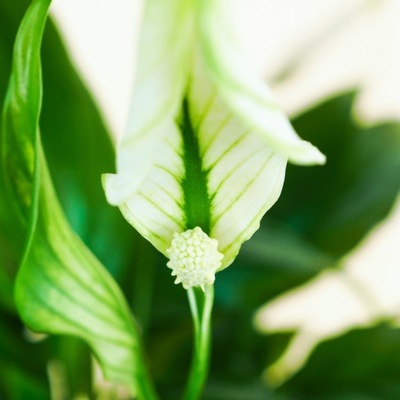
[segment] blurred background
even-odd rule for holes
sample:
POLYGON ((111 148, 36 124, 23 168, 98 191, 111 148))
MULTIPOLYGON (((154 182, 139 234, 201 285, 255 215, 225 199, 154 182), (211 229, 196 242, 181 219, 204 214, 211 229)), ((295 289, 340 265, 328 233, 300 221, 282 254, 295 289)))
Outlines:
MULTIPOLYGON (((355 106, 357 115, 368 121, 396 118, 400 115, 400 94, 397 89, 400 66, 400 40, 399 31, 400 3, 395 0, 327 0, 323 2, 315 0, 231 0, 231 8, 244 49, 254 66, 259 69, 273 88, 285 110, 293 115, 325 97, 346 89, 358 87, 360 91, 355 106)), ((117 4, 106 0, 65 1, 54 0, 52 10, 76 63, 93 91, 114 133, 118 136, 123 131, 133 82, 137 38, 143 1, 119 0, 117 4)))
MULTIPOLYGON (((241 0, 231 2, 231 10, 248 57, 275 92, 281 105, 292 118, 313 106, 348 90, 356 90, 351 107, 351 115, 360 126, 367 127, 390 120, 399 121, 400 114, 400 2, 396 0, 241 0)), ((279 383, 297 370, 305 361, 314 347, 321 339, 334 336, 354 326, 367 325, 385 316, 400 317, 400 210, 398 201, 389 216, 372 229, 357 246, 340 258, 340 271, 329 269, 318 274, 309 282, 278 297, 259 310, 254 322, 261 331, 276 332, 294 329, 298 332, 284 353, 266 372, 270 379, 279 383)), ((143 2, 126 0, 115 2, 107 0, 71 0, 67 1, 55 0, 52 10, 78 67, 94 94, 114 135, 118 138, 123 132, 133 81, 137 36, 143 2)), ((336 161, 328 158, 328 164, 336 161)))

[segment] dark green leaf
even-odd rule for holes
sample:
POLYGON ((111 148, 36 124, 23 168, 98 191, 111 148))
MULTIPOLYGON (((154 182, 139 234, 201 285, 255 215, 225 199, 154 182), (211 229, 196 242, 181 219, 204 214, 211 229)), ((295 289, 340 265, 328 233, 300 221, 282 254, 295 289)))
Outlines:
POLYGON ((400 123, 387 123, 365 128, 355 122, 352 112, 354 93, 349 93, 327 101, 296 118, 292 123, 301 136, 317 145, 327 156, 327 166, 315 168, 296 168, 289 166, 282 196, 270 214, 283 223, 290 226, 316 247, 336 257, 342 256, 356 246, 369 230, 387 216, 400 190, 400 123))
POLYGON ((376 327, 361 329, 355 329, 342 336, 323 342, 317 346, 304 368, 282 386, 281 391, 291 395, 297 399, 312 400, 345 400, 359 400, 396 400, 400 398, 400 330, 384 324, 376 327))
POLYGON ((289 289, 302 283, 326 268, 334 265, 334 259, 305 240, 297 232, 282 224, 278 224, 267 215, 263 229, 259 230, 243 247, 233 267, 219 275, 217 297, 222 302, 228 302, 236 307, 244 308, 248 307, 252 311, 265 302, 289 289))
POLYGON ((266 388, 261 382, 239 383, 226 382, 222 381, 211 381, 204 395, 204 400, 275 400, 289 400, 284 397, 276 395, 266 388))
POLYGON ((47 379, 46 366, 50 353, 48 343, 43 342, 37 343, 29 343, 24 334, 24 328, 21 322, 13 315, 0 311, 0 321, 1 325, 0 334, 0 398, 11 399, 20 399, 27 398, 38 399, 42 398, 45 399, 49 397, 47 379), (25 397, 21 394, 25 392, 25 397))

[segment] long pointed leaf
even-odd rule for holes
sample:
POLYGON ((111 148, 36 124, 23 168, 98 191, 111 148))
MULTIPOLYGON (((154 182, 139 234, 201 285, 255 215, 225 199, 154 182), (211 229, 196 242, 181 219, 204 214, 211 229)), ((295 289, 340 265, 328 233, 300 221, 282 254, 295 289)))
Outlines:
POLYGON ((16 283, 16 301, 18 309, 26 324, 35 330, 51 333, 76 335, 87 341, 102 365, 107 378, 128 385, 132 390, 136 389, 144 398, 152 398, 152 389, 146 386, 147 379, 140 350, 138 333, 126 303, 119 289, 108 273, 69 227, 56 198, 41 147, 38 126, 41 101, 40 46, 50 0, 34 0, 27 12, 22 23, 16 40, 11 78, 3 115, 3 171, 8 172, 7 189, 8 197, 16 206, 17 214, 27 227, 27 245, 16 283))

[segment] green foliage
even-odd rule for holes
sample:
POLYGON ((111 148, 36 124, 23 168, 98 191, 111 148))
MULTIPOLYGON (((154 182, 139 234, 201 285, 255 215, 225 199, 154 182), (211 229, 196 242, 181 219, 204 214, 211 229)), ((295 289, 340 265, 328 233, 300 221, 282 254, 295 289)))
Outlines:
POLYGON ((325 152, 328 160, 327 164, 319 169, 315 168, 300 169, 289 166, 282 196, 272 212, 272 216, 281 219, 294 230, 302 233, 307 240, 322 250, 337 258, 341 257, 355 247, 370 229, 388 214, 400 188, 400 159, 398 152, 400 145, 400 125, 396 123, 387 123, 369 127, 363 127, 356 123, 352 116, 352 105, 356 93, 348 93, 327 101, 295 119, 293 123, 297 131, 305 138, 312 141, 325 152))
POLYGON ((323 342, 317 347, 304 368, 281 387, 283 392, 289 393, 299 399, 327 399, 331 400, 354 399, 358 400, 381 399, 398 399, 400 395, 400 360, 398 356, 400 349, 400 330, 387 324, 382 324, 375 327, 353 330, 340 337, 323 342))
MULTIPOLYGON (((153 377, 164 399, 178 399, 190 359, 192 334, 189 311, 184 292, 173 284, 164 258, 130 228, 117 211, 106 204, 100 183, 100 174, 113 169, 114 152, 101 116, 67 56, 54 26, 48 23, 42 45, 43 82, 44 94, 40 119, 42 151, 37 131, 41 88, 35 87, 36 99, 28 99, 30 113, 27 118, 8 101, 1 131, 1 155, 8 157, 0 178, 0 396, 7 399, 50 399, 48 368, 50 359, 60 361, 66 371, 66 386, 70 397, 82 392, 93 398, 90 365, 90 350, 80 339, 53 336, 31 343, 16 310, 13 295, 17 273, 17 305, 25 322, 33 328, 50 332, 77 335, 89 343, 109 375, 130 385, 137 366, 137 330, 123 295, 111 277, 116 278, 140 325, 153 377), (127 360, 128 370, 120 371, 117 357, 122 351, 127 360), (24 136, 14 134, 17 124, 24 124, 24 136), (11 180, 10 171, 21 171, 11 180)), ((297 117, 293 122, 300 135, 315 144, 327 155, 328 163, 323 167, 307 168, 289 167, 282 196, 264 219, 260 230, 243 248, 233 266, 217 275, 213 324, 213 353, 210 377, 204 396, 207 400, 291 400, 295 399, 348 400, 398 399, 400 395, 399 376, 400 335, 398 329, 386 325, 356 330, 322 343, 314 351, 305 367, 280 388, 274 389, 261 379, 262 372, 280 356, 295 332, 261 336, 252 325, 253 313, 267 301, 305 282, 325 269, 336 267, 342 257, 358 245, 368 232, 388 214, 400 187, 399 123, 386 123, 371 127, 360 126, 352 116, 353 92, 330 99, 297 117)), ((0 1, 0 102, 3 107, 7 83, 11 70, 12 47, 18 27, 30 2, 21 0, 0 1)), ((32 85, 39 85, 37 64, 30 70, 32 85)), ((26 40, 39 40, 40 34, 28 36, 26 40)), ((40 41, 33 46, 37 58, 40 41)), ((19 96, 18 83, 11 93, 19 96)), ((31 65, 24 59, 23 68, 31 65)))
POLYGON ((43 82, 43 105, 40 123, 44 149, 57 193, 70 224, 85 243, 117 279, 122 279, 125 267, 132 259, 132 243, 138 238, 134 231, 121 219, 118 211, 107 204, 101 185, 101 174, 114 168, 114 151, 108 131, 92 99, 72 65, 54 26, 51 22, 47 27, 42 46, 43 82), (115 246, 116 235, 121 246, 115 246))
POLYGON ((29 7, 21 23, 14 46, 12 70, 3 110, 2 131, 2 170, 5 176, 3 196, 5 203, 15 212, 7 218, 17 221, 26 242, 21 263, 15 283, 15 299, 18 310, 24 322, 31 328, 40 332, 68 334, 82 338, 88 343, 103 368, 105 376, 113 381, 127 385, 132 391, 148 398, 152 398, 152 389, 148 385, 137 329, 124 298, 119 288, 108 273, 72 230, 64 216, 54 192, 41 145, 39 130, 39 118, 42 96, 40 48, 50 0, 35 0, 29 7))

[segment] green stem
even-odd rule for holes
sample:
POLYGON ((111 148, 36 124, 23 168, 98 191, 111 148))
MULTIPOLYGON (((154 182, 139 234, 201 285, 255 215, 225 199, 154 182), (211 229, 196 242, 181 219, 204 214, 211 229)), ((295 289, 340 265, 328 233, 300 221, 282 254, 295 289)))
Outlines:
POLYGON ((188 297, 193 319, 195 334, 195 338, 193 355, 191 368, 184 396, 184 400, 195 400, 199 399, 204 387, 206 380, 208 371, 210 350, 210 336, 211 314, 213 305, 214 293, 214 286, 206 286, 204 293, 200 288, 192 288, 188 290, 188 297))
POLYGON ((147 368, 146 369, 145 364, 142 360, 141 367, 137 370, 136 381, 136 386, 137 396, 139 400, 158 400, 158 397, 154 387, 151 379, 149 376, 147 368))
POLYGON ((136 395, 137 400, 158 400, 159 398, 155 389, 152 379, 150 375, 144 350, 144 345, 141 339, 140 330, 136 320, 132 315, 128 305, 125 303, 126 307, 124 311, 127 313, 127 318, 130 318, 132 322, 130 333, 134 342, 132 349, 135 355, 134 358, 136 360, 134 374, 134 386, 130 387, 136 395))
POLYGON ((145 241, 142 237, 138 237, 136 242, 137 254, 137 259, 134 268, 131 268, 131 272, 133 276, 128 277, 128 282, 133 282, 133 287, 131 300, 132 308, 132 312, 139 324, 143 337, 146 337, 146 333, 150 322, 153 294, 155 267, 156 260, 154 251, 150 244, 145 241))

